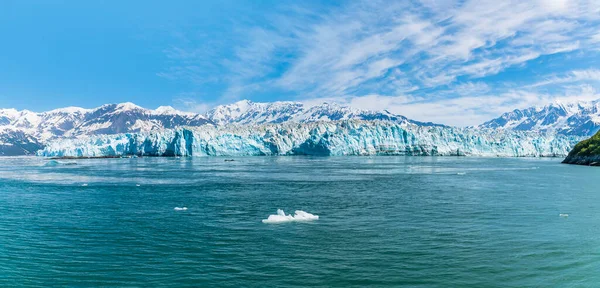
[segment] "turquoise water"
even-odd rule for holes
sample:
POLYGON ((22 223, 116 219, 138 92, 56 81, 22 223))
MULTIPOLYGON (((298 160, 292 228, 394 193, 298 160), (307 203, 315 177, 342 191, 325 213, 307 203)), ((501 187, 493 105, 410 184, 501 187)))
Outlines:
POLYGON ((37 286, 310 287, 594 287, 600 284, 600 168, 558 164, 561 159, 500 159, 444 157, 344 157, 318 158, 295 157, 248 157, 225 163, 223 158, 154 158, 63 161, 53 166, 38 158, 0 158, 0 287, 37 286), (260 221, 279 209, 291 212, 301 210, 321 216, 319 221, 265 224, 260 221), (188 207, 186 211, 175 211, 174 207, 188 207))

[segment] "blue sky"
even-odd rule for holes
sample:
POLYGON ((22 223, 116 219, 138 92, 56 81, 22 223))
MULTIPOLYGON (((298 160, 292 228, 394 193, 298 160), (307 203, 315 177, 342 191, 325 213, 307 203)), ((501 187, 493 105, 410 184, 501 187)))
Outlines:
POLYGON ((201 112, 215 105, 231 103, 243 99, 258 101, 293 100, 311 104, 328 101, 369 109, 385 109, 419 120, 458 125, 476 125, 509 110, 560 101, 590 100, 599 98, 600 70, 600 1, 519 1, 293 1, 15 1, 0 1, 0 107, 41 111, 67 106, 95 107, 103 104, 129 101, 148 108, 170 105, 182 110, 201 112))

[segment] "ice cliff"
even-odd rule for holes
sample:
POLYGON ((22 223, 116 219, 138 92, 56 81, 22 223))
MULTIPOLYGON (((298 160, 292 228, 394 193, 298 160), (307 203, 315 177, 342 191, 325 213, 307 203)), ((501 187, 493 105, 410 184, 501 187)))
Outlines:
POLYGON ((148 156, 241 156, 264 155, 322 155, 326 156, 351 155, 459 155, 515 157, 528 156, 536 157, 547 156, 565 156, 581 137, 519 131, 428 126, 421 126, 408 123, 401 124, 387 121, 348 120, 329 122, 268 124, 252 126, 247 125, 241 126, 236 125, 218 126, 208 125, 188 128, 168 129, 156 132, 134 133, 111 135, 96 135, 78 139, 62 139, 50 143, 37 155, 48 157, 88 157, 133 155, 148 156))

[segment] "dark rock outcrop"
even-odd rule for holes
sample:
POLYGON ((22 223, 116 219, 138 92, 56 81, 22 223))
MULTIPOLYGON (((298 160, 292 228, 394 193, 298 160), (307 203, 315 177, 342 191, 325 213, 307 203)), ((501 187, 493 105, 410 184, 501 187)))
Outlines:
POLYGON ((593 166, 600 166, 600 130, 592 137, 577 144, 568 155, 562 163, 593 166))

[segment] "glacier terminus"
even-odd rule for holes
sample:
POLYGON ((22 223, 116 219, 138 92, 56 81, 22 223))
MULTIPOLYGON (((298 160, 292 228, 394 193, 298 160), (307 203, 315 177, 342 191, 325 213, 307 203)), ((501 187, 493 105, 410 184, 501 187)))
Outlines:
POLYGON ((499 118, 475 127, 453 127, 427 122, 416 121, 385 110, 379 111, 363 110, 332 103, 309 106, 299 102, 277 102, 257 103, 244 100, 227 105, 218 106, 202 114, 184 112, 165 106, 152 110, 140 107, 132 103, 110 104, 92 109, 71 107, 40 113, 7 109, 0 109, 0 155, 36 155, 48 157, 112 157, 132 155, 145 156, 214 156, 290 155, 449 155, 508 157, 540 157, 565 156, 575 144, 599 128, 598 101, 574 105, 550 106, 508 113, 499 118), (542 124, 525 125, 533 122, 542 124))
POLYGON ((440 126, 424 126, 406 122, 399 123, 390 121, 341 120, 303 123, 292 122, 249 125, 241 125, 231 124, 223 126, 207 125, 138 133, 127 133, 112 135, 97 135, 76 139, 62 139, 50 143, 36 154, 46 157, 93 157, 116 156, 227 156, 290 155, 342 156, 347 155, 421 155, 515 157, 549 157, 566 155, 582 137, 536 132, 473 128, 460 128, 440 126))

